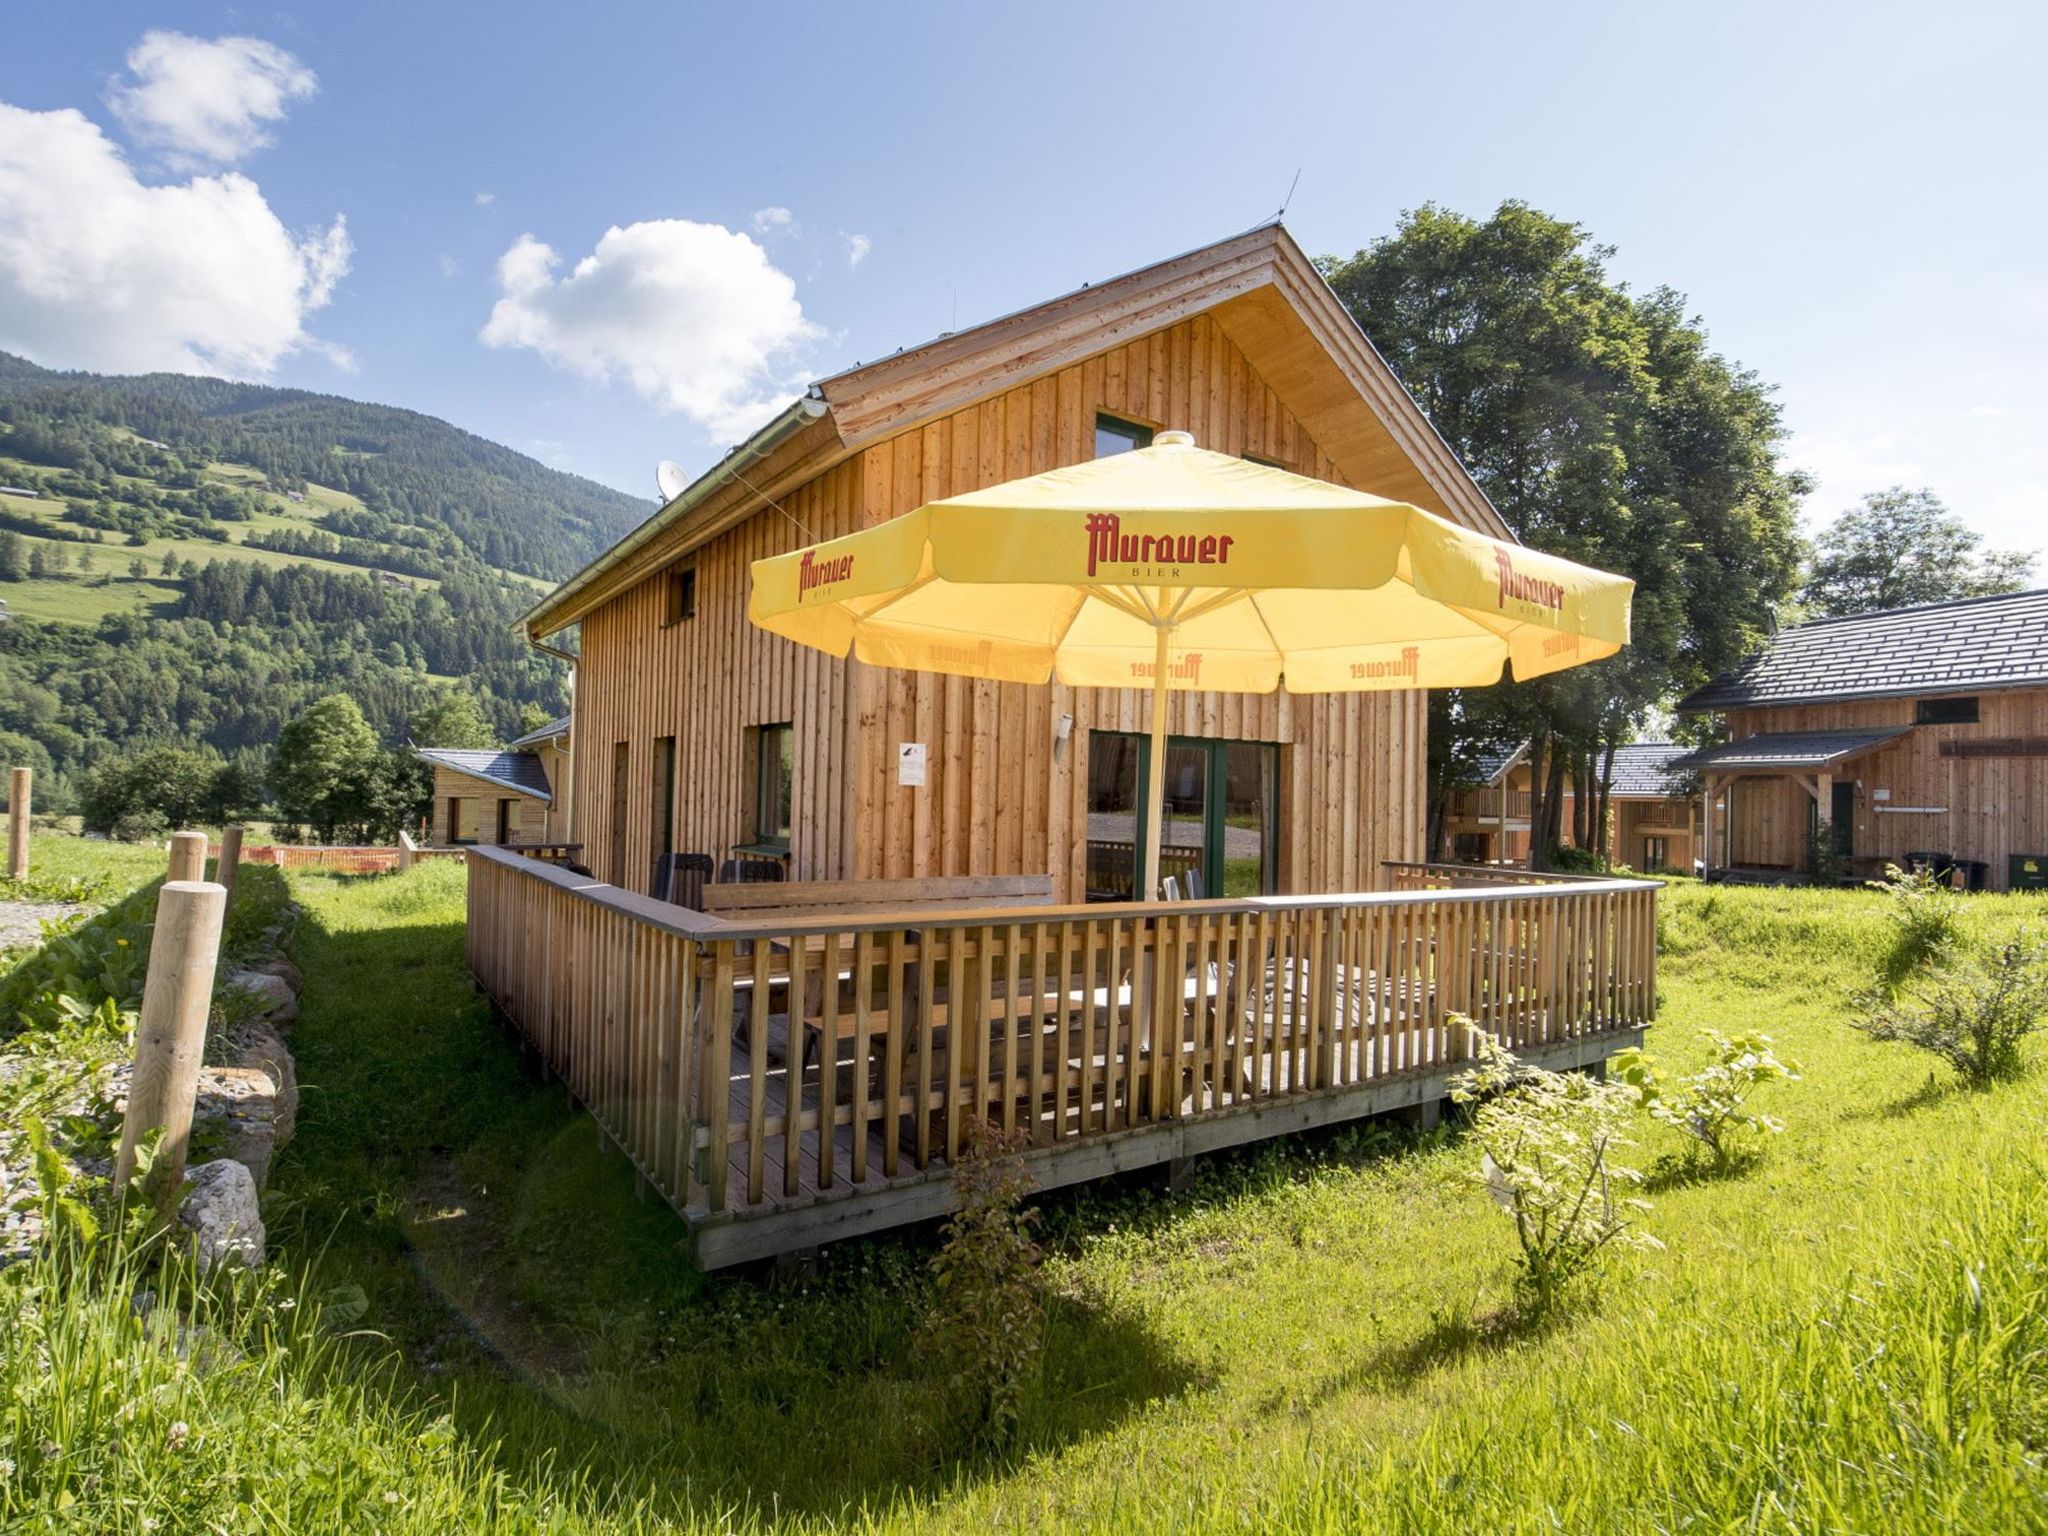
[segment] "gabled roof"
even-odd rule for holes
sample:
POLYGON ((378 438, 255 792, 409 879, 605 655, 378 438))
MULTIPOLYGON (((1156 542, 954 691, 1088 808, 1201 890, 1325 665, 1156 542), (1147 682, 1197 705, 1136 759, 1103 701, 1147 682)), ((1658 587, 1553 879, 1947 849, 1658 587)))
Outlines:
POLYGON ((506 751, 517 751, 562 737, 570 733, 571 717, 564 715, 508 743, 506 751))
POLYGON ((1511 748, 1491 748, 1479 754, 1474 766, 1480 777, 1477 782, 1480 787, 1491 787, 1497 785, 1504 775, 1527 758, 1528 746, 1526 741, 1511 748))
POLYGON ((1852 760, 1908 734, 1914 727, 1908 726, 1875 730, 1760 733, 1731 742, 1694 751, 1677 760, 1676 766, 1686 770, 1725 773, 1811 771, 1852 760))
POLYGON ((1683 794, 1686 788, 1686 771, 1674 766, 1689 754, 1687 747, 1667 742, 1643 742, 1621 746, 1615 752, 1610 793, 1614 798, 1667 798, 1683 794))
POLYGON ((550 802, 552 797, 546 773, 538 757, 530 753, 502 750, 470 750, 413 748, 417 755, 424 760, 517 793, 550 802))
POLYGON ((1211 315, 1352 485, 1428 509, 1497 539, 1515 537, 1287 230, 1276 222, 831 376, 749 438, 636 529, 531 609, 522 623, 535 638, 561 630, 668 560, 686 553, 869 445, 987 397, 1197 315, 1211 315))
POLYGON ((1677 707, 1684 713, 1863 698, 1878 698, 2048 686, 2048 590, 1902 608, 1814 622, 1782 630, 1749 662, 1684 698, 1677 707))

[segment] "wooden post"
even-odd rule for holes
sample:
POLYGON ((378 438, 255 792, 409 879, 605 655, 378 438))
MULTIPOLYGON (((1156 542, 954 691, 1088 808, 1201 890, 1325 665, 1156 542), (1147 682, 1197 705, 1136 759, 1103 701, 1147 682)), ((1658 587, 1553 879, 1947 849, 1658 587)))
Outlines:
POLYGON ((171 882, 200 882, 204 881, 207 840, 203 833, 194 831, 181 831, 172 835, 167 880, 171 882))
POLYGON ((17 882, 27 879, 29 871, 29 842, 32 782, 32 770, 24 766, 12 768, 10 783, 9 812, 9 870, 11 879, 17 882))
POLYGON ((224 890, 224 904, 223 927, 233 904, 244 829, 240 824, 232 824, 223 828, 216 872, 216 881, 224 890))
POLYGON ((402 873, 411 869, 414 864, 417 845, 407 830, 401 829, 398 840, 399 850, 397 868, 402 873))
POLYGON ((114 1176, 115 1191, 123 1190, 134 1170, 137 1146, 149 1132, 159 1129, 164 1133, 149 1175, 161 1205, 170 1204, 183 1177, 224 909, 224 890, 210 882, 168 881, 160 889, 136 1045, 136 1055, 114 1176))

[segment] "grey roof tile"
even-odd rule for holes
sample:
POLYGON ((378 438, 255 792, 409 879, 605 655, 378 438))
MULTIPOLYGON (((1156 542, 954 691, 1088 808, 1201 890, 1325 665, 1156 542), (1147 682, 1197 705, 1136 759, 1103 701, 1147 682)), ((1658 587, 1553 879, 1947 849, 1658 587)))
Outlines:
POLYGON ((1722 772, 1785 771, 1820 768, 1859 755, 1907 734, 1915 727, 1905 726, 1872 730, 1761 733, 1691 752, 1676 760, 1674 766, 1684 770, 1712 770, 1722 772))
POLYGON ((1686 787, 1687 772, 1673 767, 1689 753, 1687 747, 1667 742, 1630 743, 1617 749, 1614 760, 1611 795, 1624 798, 1664 798, 1684 794, 1686 787))
POLYGON ((506 750, 470 750, 414 748, 422 759, 536 798, 551 801, 552 795, 545 771, 538 757, 533 754, 506 750))
POLYGON ((2023 593, 1916 606, 1811 623, 1781 630, 1754 658, 1679 701, 1681 713, 1841 699, 1908 696, 2048 685, 2048 589, 2023 593))

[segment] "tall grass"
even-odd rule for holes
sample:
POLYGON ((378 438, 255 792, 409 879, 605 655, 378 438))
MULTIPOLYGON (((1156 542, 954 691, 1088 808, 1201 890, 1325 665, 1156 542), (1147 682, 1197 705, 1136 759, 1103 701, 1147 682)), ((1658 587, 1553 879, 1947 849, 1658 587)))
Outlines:
MULTIPOLYGON (((241 1352, 201 1365, 145 1331, 128 1303, 140 1277, 69 1281, 46 1263, 0 1276, 0 1526, 468 1530, 1671 1531, 2048 1531, 2048 1073, 1972 1095, 1927 1085, 1925 1067, 1856 1036, 1847 1004, 1890 947, 1879 899, 1866 893, 1681 890, 1666 896, 1659 1056, 1680 1072, 1704 1060, 1698 1029, 1767 1028, 1804 1074, 1767 1091, 1787 1130, 1739 1177, 1701 1175, 1668 1127, 1645 1125, 1663 1253, 1627 1256, 1600 1308, 1520 1330, 1492 1323, 1512 1293, 1511 1235, 1467 1176, 1474 1152, 1456 1130, 1421 1138, 1360 1129, 1295 1138, 1206 1161, 1183 1193, 1140 1175, 1042 1201, 1049 1336, 1009 1454, 967 1453, 937 1434, 946 1386, 917 1355, 928 1233, 842 1245, 798 1284, 754 1272, 703 1281, 682 1268, 673 1215, 635 1198, 631 1174, 553 1087, 530 1076, 460 973, 461 871, 429 866, 389 881, 304 877, 306 999, 295 1041, 308 1087, 299 1140, 279 1159, 270 1208, 289 1282, 270 1296, 200 1297, 194 1316, 241 1352), (409 1219, 426 1169, 453 1164, 474 1226, 456 1275, 436 1268, 409 1219)), ((1966 903, 1965 940, 2008 936, 2035 908, 2017 896, 1966 903)))

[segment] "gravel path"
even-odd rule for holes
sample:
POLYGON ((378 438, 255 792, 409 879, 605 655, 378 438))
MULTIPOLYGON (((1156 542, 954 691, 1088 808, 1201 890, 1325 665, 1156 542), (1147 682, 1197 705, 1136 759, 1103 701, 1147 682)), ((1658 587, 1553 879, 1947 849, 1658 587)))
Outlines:
POLYGON ((0 902, 0 950, 16 949, 39 945, 41 938, 40 923, 86 910, 85 903, 66 903, 0 902))

